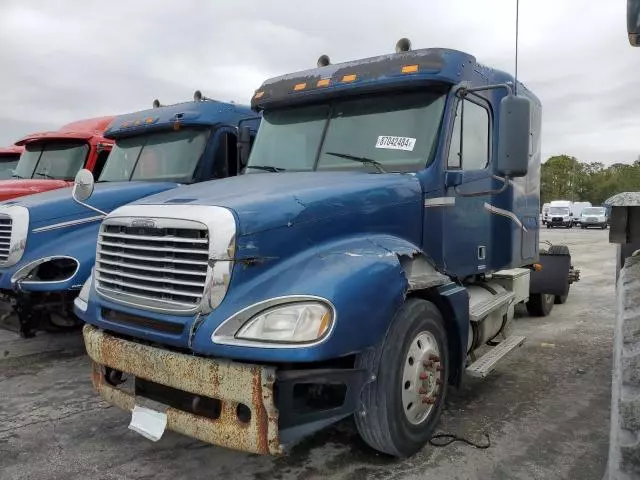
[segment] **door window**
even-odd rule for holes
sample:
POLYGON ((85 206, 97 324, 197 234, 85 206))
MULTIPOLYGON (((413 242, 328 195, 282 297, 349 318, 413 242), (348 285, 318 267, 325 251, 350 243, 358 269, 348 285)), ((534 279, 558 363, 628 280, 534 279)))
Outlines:
POLYGON ((458 102, 453 132, 451 138, 447 167, 451 169, 476 170, 484 169, 489 163, 491 146, 490 137, 490 122, 489 111, 484 107, 467 99, 458 102))

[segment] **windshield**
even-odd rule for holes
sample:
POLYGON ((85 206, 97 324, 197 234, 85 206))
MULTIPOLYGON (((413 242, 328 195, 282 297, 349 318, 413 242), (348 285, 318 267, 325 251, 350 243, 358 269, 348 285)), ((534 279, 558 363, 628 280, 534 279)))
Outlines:
POLYGON ((430 92, 419 92, 378 96, 336 101, 330 104, 305 106, 265 112, 247 167, 247 173, 256 173, 262 171, 352 170, 365 169, 376 172, 375 164, 390 172, 416 171, 424 168, 433 156, 446 98, 445 94, 430 92))
POLYGON ((0 156, 0 180, 10 179, 14 173, 14 169, 15 169, 19 159, 19 155, 7 155, 5 156, 0 156))
POLYGON ((140 180, 151 181, 172 181, 180 183, 191 183, 199 160, 203 153, 210 131, 209 129, 183 129, 175 131, 165 131, 125 138, 116 141, 98 181, 103 182, 140 180))
POLYGON ((84 166, 89 150, 89 145, 83 142, 60 142, 50 143, 36 142, 26 146, 15 169, 14 178, 56 179, 72 181, 79 170, 84 166))
POLYGON ((582 210, 582 215, 604 215, 605 213, 605 209, 601 207, 588 207, 582 210))
POLYGON ((569 213, 569 208, 567 207, 550 207, 549 210, 549 214, 554 215, 568 215, 569 213))

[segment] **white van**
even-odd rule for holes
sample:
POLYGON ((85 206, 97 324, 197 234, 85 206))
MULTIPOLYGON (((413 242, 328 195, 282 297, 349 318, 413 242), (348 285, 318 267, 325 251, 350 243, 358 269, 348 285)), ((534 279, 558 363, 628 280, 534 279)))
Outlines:
POLYGON ((547 228, 559 227, 560 226, 567 228, 572 228, 574 223, 573 218, 573 212, 571 211, 572 203, 571 201, 561 200, 558 200, 550 202, 548 211, 546 224, 547 228))

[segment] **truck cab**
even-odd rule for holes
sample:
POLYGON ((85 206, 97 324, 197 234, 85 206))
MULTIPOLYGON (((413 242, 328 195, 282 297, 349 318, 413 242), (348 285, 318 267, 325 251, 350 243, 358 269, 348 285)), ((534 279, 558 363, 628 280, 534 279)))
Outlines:
POLYGON ((11 180, 0 181, 0 200, 6 200, 22 196, 72 186, 76 173, 83 167, 99 174, 104 166, 113 143, 102 135, 114 116, 108 116, 82 120, 70 123, 55 131, 32 133, 14 144, 22 149, 22 154, 11 176, 11 180))
POLYGON ((509 74, 479 64, 470 53, 438 48, 411 50, 409 40, 401 39, 392 54, 332 65, 324 55, 316 68, 267 80, 254 94, 251 107, 264 115, 244 175, 151 196, 112 211, 102 222, 94 272, 75 301, 74 311, 87 323, 83 330, 95 388, 106 401, 131 412, 131 429, 157 441, 167 428, 216 445, 262 454, 282 454, 306 436, 345 417, 354 416, 360 435, 372 448, 396 456, 411 456, 429 440, 443 408, 448 388, 459 385, 465 374, 483 378, 525 338, 508 334, 515 307, 523 303, 535 315, 547 314, 556 296, 568 292, 570 264, 568 251, 539 252, 541 102, 509 74), (491 346, 483 356, 478 349, 491 346))
POLYGON ((14 145, 6 147, 0 147, 0 180, 11 179, 14 173, 15 168, 24 149, 25 148, 14 145))
POLYGON ((4 253, 0 250, 0 282, 1 304, 6 313, 2 325, 26 337, 33 336, 37 330, 53 331, 76 328, 80 323, 72 312, 73 301, 89 275, 94 264, 100 222, 107 213, 120 206, 148 195, 202 181, 237 174, 236 136, 238 124, 243 123, 249 130, 249 137, 254 137, 260 120, 248 107, 205 99, 199 94, 194 101, 154 108, 116 117, 105 131, 103 136, 114 146, 95 183, 91 170, 81 170, 77 176, 91 179, 91 192, 80 199, 72 194, 72 187, 4 202, 0 207, 0 242, 4 243, 4 253))

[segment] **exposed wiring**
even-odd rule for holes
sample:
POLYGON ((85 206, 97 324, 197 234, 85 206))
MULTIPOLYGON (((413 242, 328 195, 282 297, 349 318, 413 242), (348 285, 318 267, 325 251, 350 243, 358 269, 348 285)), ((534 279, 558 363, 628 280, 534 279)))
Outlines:
POLYGON ((486 444, 480 444, 454 434, 442 433, 437 434, 433 435, 429 441, 430 445, 437 447, 444 447, 449 445, 455 442, 462 442, 474 447, 478 449, 488 449, 491 445, 490 437, 487 433, 483 432, 482 434, 486 439, 486 444), (444 441, 433 441, 438 439, 444 439, 444 441))

